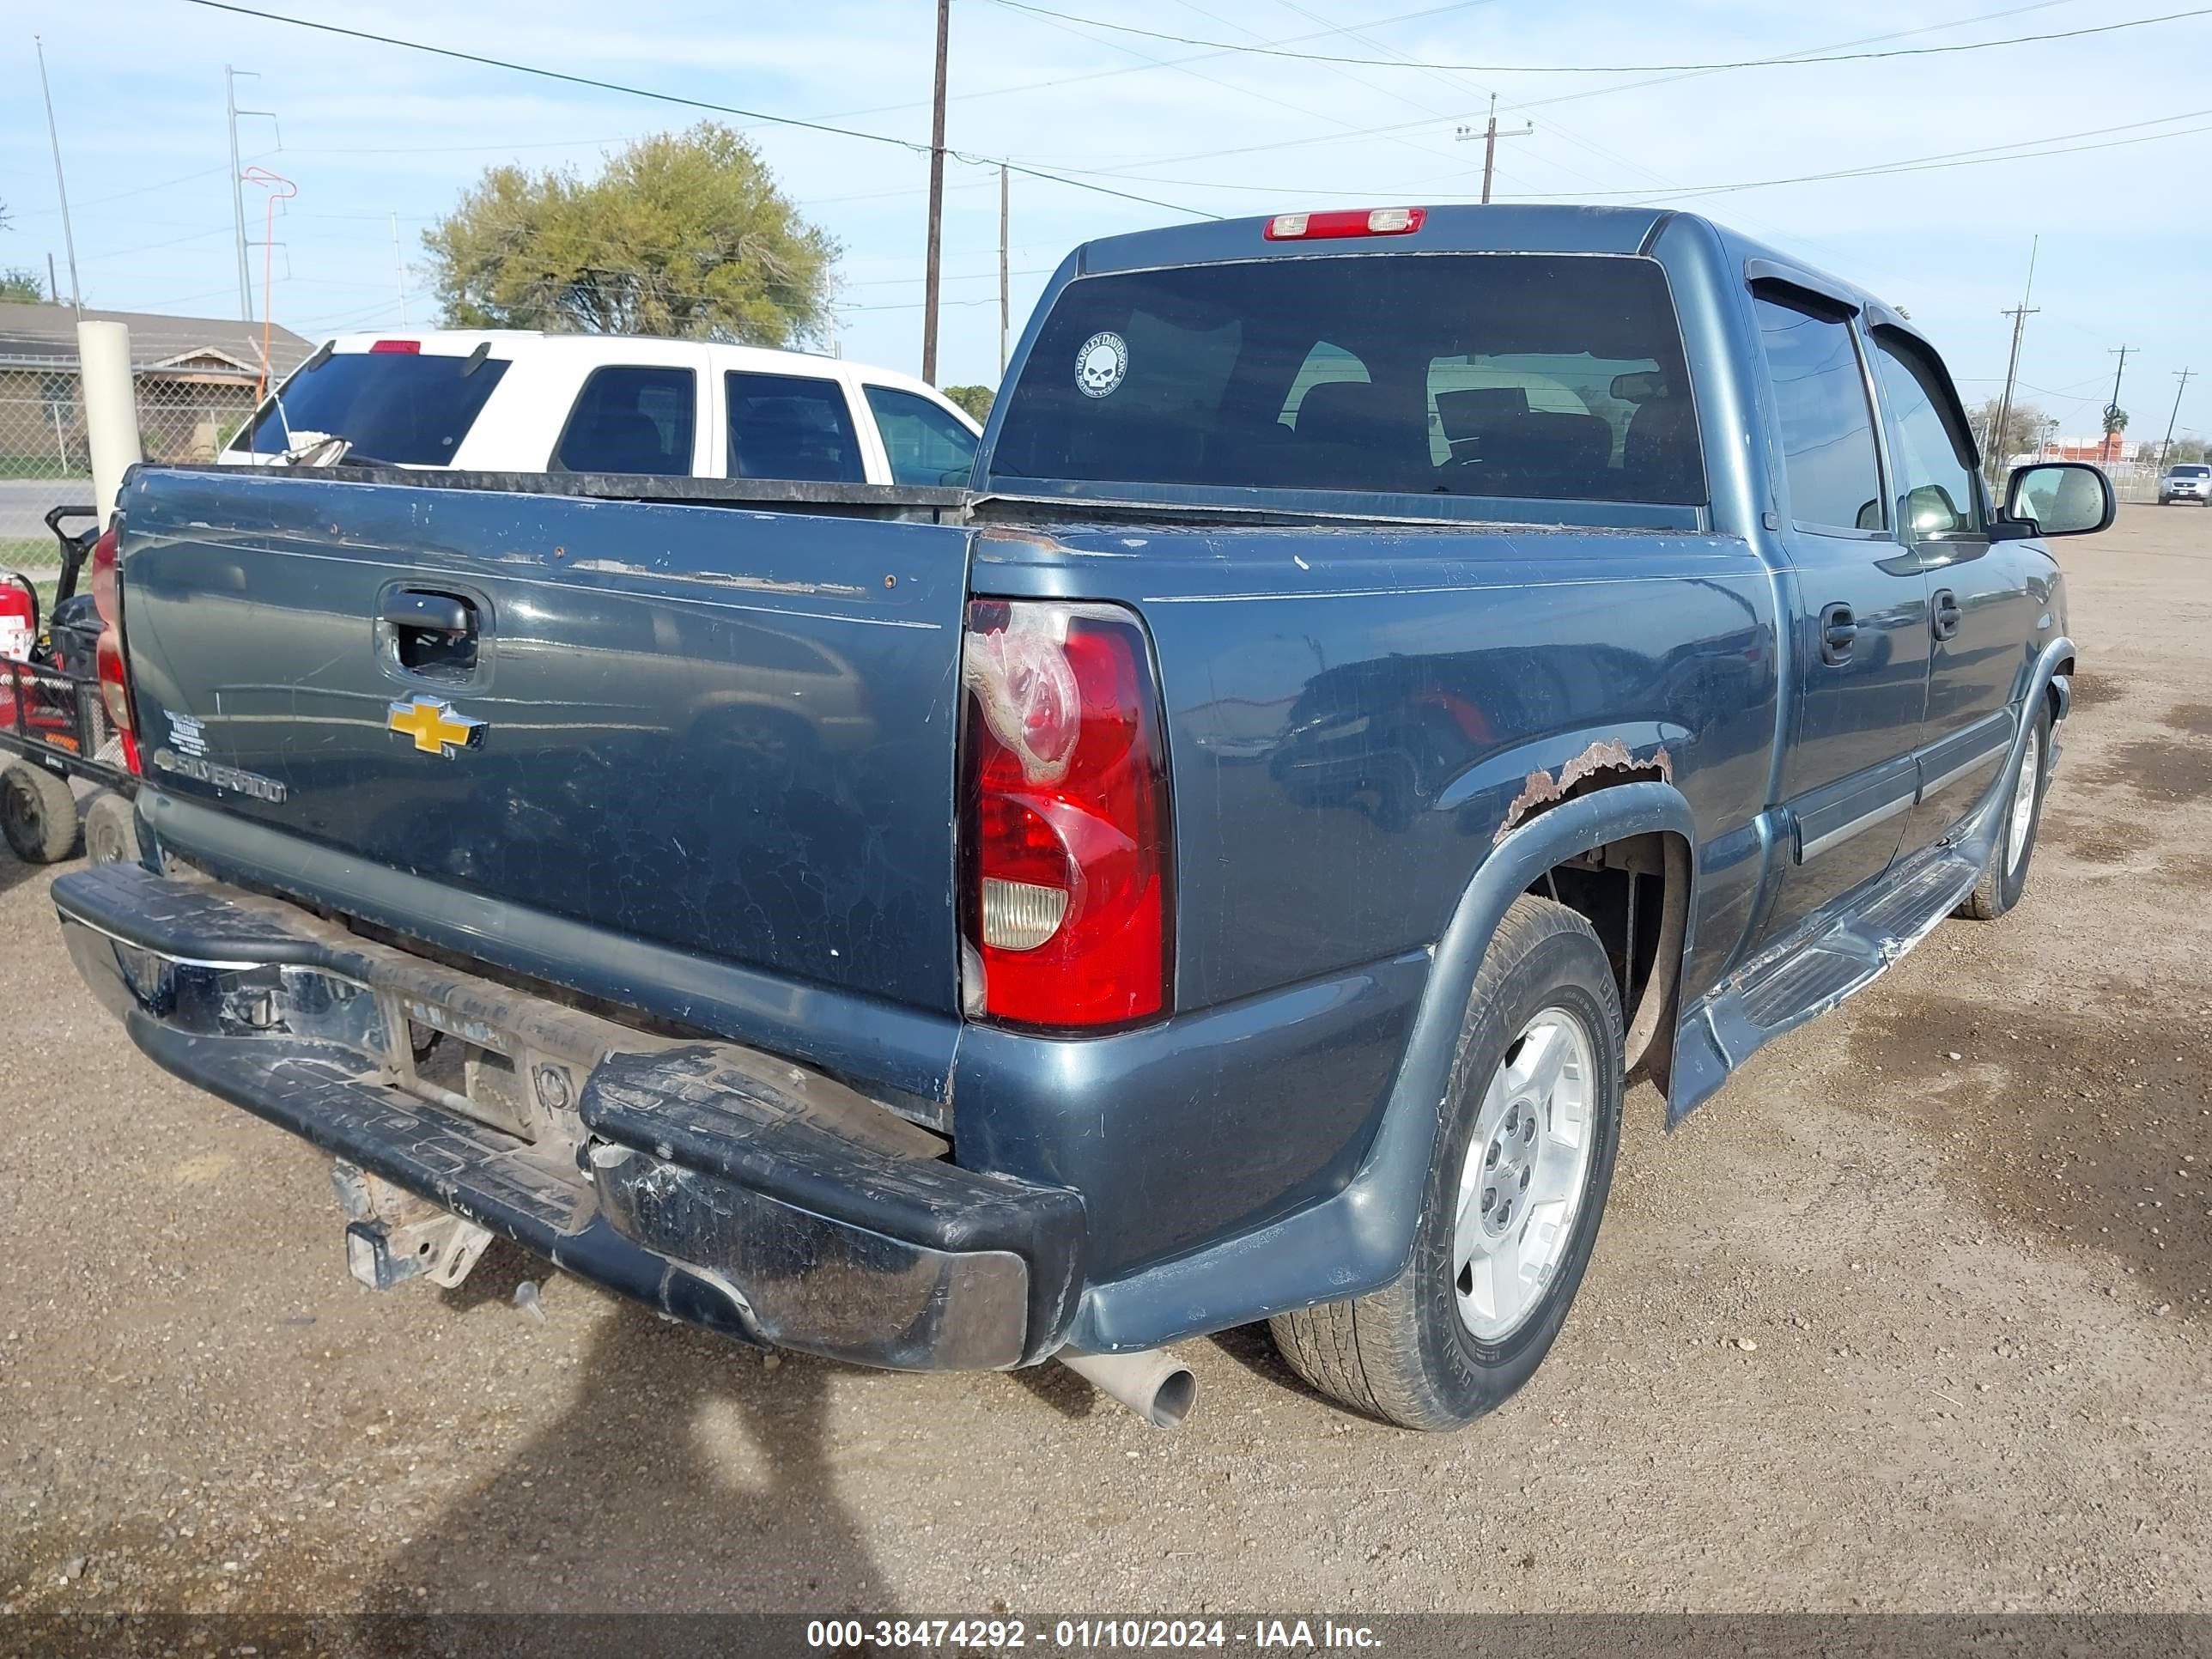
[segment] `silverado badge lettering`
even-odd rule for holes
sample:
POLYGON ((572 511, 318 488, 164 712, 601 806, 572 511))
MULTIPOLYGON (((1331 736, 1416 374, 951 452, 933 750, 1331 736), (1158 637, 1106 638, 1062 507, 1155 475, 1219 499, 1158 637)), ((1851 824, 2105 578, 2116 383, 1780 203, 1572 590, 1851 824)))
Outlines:
POLYGON ((452 758, 459 749, 477 745, 486 727, 483 721, 459 714, 446 702, 420 696, 409 701, 394 702, 388 706, 387 729, 411 738, 416 751, 452 758))

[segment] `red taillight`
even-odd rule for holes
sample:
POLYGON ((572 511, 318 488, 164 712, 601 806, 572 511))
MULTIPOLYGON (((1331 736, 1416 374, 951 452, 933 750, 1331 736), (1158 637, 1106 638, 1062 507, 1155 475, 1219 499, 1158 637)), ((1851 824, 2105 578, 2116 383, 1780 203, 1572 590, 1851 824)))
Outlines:
POLYGON ((1425 208, 1412 207, 1280 214, 1268 220, 1262 233, 1265 240, 1316 240, 1413 234, 1420 229, 1425 219, 1425 208))
POLYGON ((102 627, 96 647, 95 659, 100 692, 109 719, 118 732, 127 769, 135 775, 142 772, 135 732, 135 717, 123 646, 119 549, 120 514, 95 542, 91 560, 91 590, 102 627))
POLYGON ((1107 1027, 1143 1019, 1166 1010, 1170 955, 1171 854, 1164 751, 1146 635, 1131 613, 1110 605, 981 600, 970 604, 963 678, 970 695, 967 735, 973 804, 966 900, 968 935, 981 964, 981 1012, 1006 1022, 1055 1029, 1107 1027))
POLYGON ((388 338, 374 341, 368 349, 373 353, 419 355, 422 348, 420 340, 388 338))

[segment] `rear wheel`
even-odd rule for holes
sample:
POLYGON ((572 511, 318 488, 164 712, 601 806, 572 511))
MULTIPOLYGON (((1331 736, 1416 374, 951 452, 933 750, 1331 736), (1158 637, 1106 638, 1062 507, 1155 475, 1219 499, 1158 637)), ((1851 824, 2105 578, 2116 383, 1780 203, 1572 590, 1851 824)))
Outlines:
POLYGON ((55 863, 69 857, 77 844, 79 821, 74 797, 66 781, 40 767, 19 762, 0 772, 0 830, 14 853, 26 863, 55 863))
POLYGON ((2050 720, 2046 708, 2031 724, 1990 858, 1975 888, 1954 914, 1976 920, 1994 920, 2010 910, 2023 893, 2033 851, 2043 799, 2047 787, 2050 720))
POLYGON ((136 864, 141 862, 141 852, 131 802, 114 790, 102 788, 86 799, 81 812, 87 856, 95 864, 116 862, 136 864))
POLYGON ((1364 1297, 1279 1316, 1270 1323, 1279 1350, 1306 1381, 1349 1406, 1412 1429, 1456 1430, 1500 1405, 1529 1378, 1557 1336, 1588 1264, 1610 1184, 1619 1135, 1623 1085, 1620 1011, 1610 963, 1589 922, 1559 904, 1525 896, 1508 910, 1480 969, 1469 1005, 1407 1270, 1393 1284, 1364 1297))

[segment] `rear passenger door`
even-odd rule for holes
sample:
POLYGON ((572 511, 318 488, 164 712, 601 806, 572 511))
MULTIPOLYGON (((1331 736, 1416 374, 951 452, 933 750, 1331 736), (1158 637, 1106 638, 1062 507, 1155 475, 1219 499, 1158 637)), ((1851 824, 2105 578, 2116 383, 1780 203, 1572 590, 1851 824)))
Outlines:
POLYGON ((1762 937, 1773 939, 1883 872, 1895 854, 1917 787, 1915 759, 1926 699, 1929 640, 1926 584, 1917 556, 1899 541, 1889 510, 1869 377, 1854 314, 1798 289, 1761 287, 1752 300, 1766 366, 1778 494, 1784 498, 1780 533, 1792 565, 1796 720, 1784 760, 1781 797, 1793 826, 1789 865, 1762 937))
POLYGON ((1941 362, 1923 343, 1899 328, 1876 326, 1869 335, 1888 428, 1897 519, 1903 538, 1916 552, 1929 588, 1932 659, 1919 767, 1920 799, 1909 820, 1900 852, 1910 853, 1936 842, 1972 809, 1991 782, 2013 736, 2013 714, 2008 705, 2021 679, 2038 607, 2027 591, 2021 545, 1990 542, 1966 419, 1941 362))
POLYGON ((548 470, 560 472, 696 477, 705 458, 698 374, 690 368, 664 365, 605 365, 590 371, 556 443, 548 470))
POLYGON ((732 370, 724 374, 727 474, 732 478, 848 483, 869 482, 860 432, 844 384, 837 378, 732 370))

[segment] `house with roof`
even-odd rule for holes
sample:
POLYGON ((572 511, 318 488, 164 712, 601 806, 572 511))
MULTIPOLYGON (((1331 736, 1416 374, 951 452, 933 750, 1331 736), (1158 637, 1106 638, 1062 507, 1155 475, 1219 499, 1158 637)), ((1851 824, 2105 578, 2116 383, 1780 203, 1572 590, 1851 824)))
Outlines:
MULTIPOLYGON (((264 374, 262 325, 244 321, 87 309, 84 319, 120 322, 127 326, 143 443, 148 458, 169 461, 208 460, 252 410, 264 374)), ((72 472, 82 463, 83 439, 76 308, 57 303, 0 303, 0 456, 53 453, 72 472)), ((272 384, 297 367, 314 348, 289 330, 272 326, 267 331, 268 374, 272 384)))

